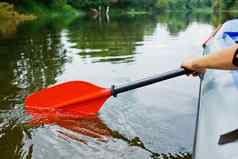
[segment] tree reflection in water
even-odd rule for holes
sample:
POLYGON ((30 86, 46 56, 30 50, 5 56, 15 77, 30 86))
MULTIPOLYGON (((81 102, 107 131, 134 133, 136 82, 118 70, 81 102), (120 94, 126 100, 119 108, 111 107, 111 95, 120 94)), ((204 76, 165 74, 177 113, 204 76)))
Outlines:
POLYGON ((109 128, 97 115, 93 116, 83 116, 79 114, 72 114, 72 112, 68 113, 64 111, 57 111, 48 112, 50 111, 45 112, 34 109, 35 110, 27 110, 26 113, 32 116, 32 120, 28 121, 26 124, 36 128, 45 125, 57 125, 64 129, 57 130, 57 136, 68 142, 72 140, 85 144, 88 142, 82 138, 82 135, 92 138, 98 139, 98 141, 105 142, 117 139, 122 140, 128 144, 128 146, 134 146, 139 147, 148 152, 151 153, 151 158, 156 159, 191 159, 191 154, 187 153, 171 153, 167 154, 159 153, 154 152, 147 148, 146 147, 139 137, 135 137, 131 139, 129 139, 120 133, 109 128))

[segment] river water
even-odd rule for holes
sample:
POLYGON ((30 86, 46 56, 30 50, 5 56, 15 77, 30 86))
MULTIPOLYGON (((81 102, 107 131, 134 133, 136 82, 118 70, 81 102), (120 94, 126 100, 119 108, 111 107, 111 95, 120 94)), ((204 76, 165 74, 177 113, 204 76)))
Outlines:
POLYGON ((28 158, 41 159, 61 158, 86 159, 103 158, 107 159, 116 158, 156 158, 169 156, 189 158, 192 151, 198 96, 199 79, 188 77, 180 77, 121 94, 116 98, 110 98, 104 105, 96 117, 77 119, 61 119, 55 118, 37 122, 31 122, 32 117, 24 112, 24 98, 33 92, 45 87, 58 83, 73 80, 85 80, 102 86, 109 87, 113 84, 118 84, 131 81, 178 68, 183 60, 188 57, 200 56, 202 52, 201 44, 214 28, 210 15, 171 14, 162 16, 122 16, 109 19, 105 18, 97 19, 86 17, 75 19, 55 19, 39 20, 17 24, 13 22, 2 22, 0 29, 0 146, 1 158, 8 159, 28 158))

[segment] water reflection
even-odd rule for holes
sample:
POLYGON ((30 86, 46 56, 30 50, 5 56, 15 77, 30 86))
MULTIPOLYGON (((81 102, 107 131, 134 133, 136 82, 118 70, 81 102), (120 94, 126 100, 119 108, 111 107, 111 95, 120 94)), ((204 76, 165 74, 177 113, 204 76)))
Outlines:
POLYGON ((156 22, 153 22, 153 18, 149 17, 141 17, 121 17, 118 19, 112 19, 109 24, 105 21, 97 21, 99 20, 85 18, 77 20, 69 26, 69 32, 68 37, 70 42, 75 44, 72 48, 77 48, 78 54, 83 58, 92 60, 92 62, 110 62, 114 63, 119 62, 130 62, 134 61, 134 56, 133 56, 136 45, 134 44, 139 41, 143 41, 144 34, 149 34, 153 33, 153 32, 156 27, 156 22))
MULTIPOLYGON (((139 137, 135 137, 131 139, 129 139, 117 131, 114 131, 107 126, 98 116, 80 116, 77 114, 67 114, 64 112, 57 111, 53 112, 44 112, 35 110, 30 111, 30 110, 26 112, 33 117, 30 121, 27 121, 27 125, 32 127, 35 129, 47 125, 57 125, 61 127, 56 130, 57 136, 62 139, 70 143, 73 140, 87 145, 88 141, 82 137, 87 135, 87 137, 94 138, 101 142, 107 142, 110 140, 118 139, 123 141, 127 143, 131 147, 136 146, 134 147, 139 147, 144 150, 150 153, 151 158, 156 159, 162 158, 166 158, 171 159, 169 158, 177 159, 181 158, 188 159, 192 156, 188 153, 178 153, 162 154, 156 153, 147 148, 146 147, 139 137)), ((31 149, 33 150, 35 146, 31 145, 31 149)))
POLYGON ((30 141, 31 139, 31 131, 24 126, 24 125, 20 123, 15 119, 11 119, 7 121, 6 122, 6 118, 5 121, 1 121, 0 134, 0 141, 1 145, 0 146, 1 158, 8 159, 30 158, 31 158, 32 150, 32 145, 30 141))
POLYGON ((220 12, 214 13, 214 15, 212 17, 212 24, 215 26, 219 26, 217 25, 222 24, 228 20, 230 20, 238 17, 238 13, 236 12, 231 12, 227 11, 229 12, 220 12))
POLYGON ((63 71, 63 65, 70 60, 65 54, 67 53, 63 50, 62 45, 63 45, 60 38, 61 30, 56 27, 49 27, 53 24, 45 22, 44 25, 38 23, 30 22, 23 25, 18 26, 17 36, 15 36, 10 39, 6 39, 1 42, 0 49, 1 47, 0 62, 1 75, 2 79, 1 84, 8 90, 7 85, 14 85, 19 88, 26 88, 28 87, 38 89, 47 86, 56 82, 55 78, 63 71))
MULTIPOLYGON (((32 120, 27 122, 30 125, 34 127, 38 127, 46 124, 49 125, 55 125, 55 124, 59 125, 59 126, 74 132, 94 138, 100 139, 102 140, 112 136, 112 130, 109 128, 107 126, 101 119, 96 116, 80 116, 77 114, 71 114, 73 113, 68 114, 64 112, 57 111, 53 112, 45 112, 34 110, 28 110, 27 113, 28 114, 32 116, 32 120)), ((86 143, 86 141, 84 141, 71 133, 71 135, 69 131, 65 131, 61 130, 62 131, 57 131, 63 136, 65 136, 64 139, 70 138, 74 140, 76 140, 80 142, 86 143)))
POLYGON ((65 53, 61 48, 60 33, 61 29, 46 27, 50 23, 45 22, 43 23, 39 22, 39 23, 30 22, 18 26, 16 31, 16 24, 8 21, 1 24, 0 45, 0 100, 0 150, 2 157, 6 159, 11 158, 11 159, 18 158, 31 158, 32 149, 31 140, 31 129, 26 128, 22 122, 28 117, 24 115, 23 108, 23 100, 25 96, 34 90, 47 86, 56 82, 55 78, 62 72, 62 66, 68 61, 68 57, 66 57, 65 53))
POLYGON ((192 12, 188 11, 184 12, 168 12, 170 13, 163 15, 165 16, 158 16, 158 21, 161 23, 166 25, 168 30, 169 31, 171 35, 176 35, 180 32, 185 30, 192 22, 209 23, 210 23, 212 18, 212 14, 210 13, 203 13, 203 12, 196 14, 192 12))
MULTIPOLYGON (((165 93, 151 92, 147 92, 149 95, 145 98, 136 94, 125 95, 129 98, 122 98, 121 105, 117 100, 114 108, 110 108, 113 114, 107 118, 103 118, 111 126, 107 126, 99 117, 82 120, 54 118, 44 119, 42 123, 32 122, 33 126, 27 126, 23 123, 30 118, 23 112, 23 101, 25 96, 39 89, 58 82, 60 77, 64 80, 72 78, 77 79, 80 77, 97 79, 98 77, 102 81, 120 81, 124 81, 130 79, 124 77, 135 76, 148 65, 155 65, 147 68, 158 72, 157 63, 163 64, 163 58, 158 58, 158 54, 147 54, 148 50, 142 50, 140 53, 137 49, 145 45, 151 44, 152 51, 170 52, 163 47, 159 47, 157 42, 153 35, 157 30, 161 30, 167 34, 163 27, 169 31, 172 36, 177 37, 181 32, 186 30, 192 22, 214 24, 221 23, 222 19, 211 15, 197 15, 181 13, 169 14, 156 16, 122 17, 111 18, 109 22, 101 20, 84 18, 74 19, 48 19, 40 21, 26 22, 19 24, 12 22, 1 22, 0 29, 0 141, 0 152, 4 158, 40 158, 43 150, 49 150, 46 157, 53 158, 55 154, 61 154, 56 150, 72 152, 79 154, 83 156, 87 155, 87 150, 92 146, 94 150, 100 149, 103 155, 106 150, 110 151, 110 154, 117 153, 122 156, 126 154, 131 157, 148 153, 150 157, 159 158, 156 152, 165 147, 163 150, 167 150, 166 146, 186 151, 191 149, 192 139, 185 139, 187 143, 181 146, 180 141, 185 138, 177 140, 169 136, 178 135, 177 129, 170 129, 178 117, 170 123, 168 118, 172 117, 174 112, 168 114, 168 109, 172 107, 166 106, 165 112, 157 116, 155 111, 163 102, 167 104, 167 99, 160 99, 160 103, 154 100, 165 93), (145 126, 153 129, 159 128, 158 123, 164 128, 161 134, 155 134, 153 137, 163 135, 161 140, 164 143, 149 143, 151 134, 146 132, 145 126), (142 135, 127 135, 131 132, 126 130, 123 134, 121 129, 112 129, 116 122, 122 127, 131 126, 142 130, 142 135), (78 144, 67 144, 58 140, 58 138, 54 138, 55 128, 60 136, 69 141, 83 142, 84 146, 87 141, 90 146, 86 147, 78 144), (123 114, 124 112, 132 114, 137 116, 126 116, 123 118, 117 119, 116 113, 123 114), (95 144, 93 139, 108 141, 106 145, 95 144), (91 76, 90 71, 90 67, 92 71, 103 73, 99 76, 98 74, 91 76), (73 145, 77 149, 83 148, 80 152, 71 150, 73 145), (80 74, 81 75, 68 77, 70 71, 74 71, 70 75, 80 74), (138 104, 138 108, 130 108, 134 103, 138 104), (89 136, 88 141, 78 137, 89 136), (147 111, 151 112, 147 116, 143 113, 147 111), (116 146, 112 151, 109 147, 116 146), (173 143, 170 145, 166 145, 167 142, 173 143), (148 110, 146 106, 153 108, 148 110), (39 146, 34 147, 34 143, 39 146), (137 147, 136 151, 132 147, 137 147), (140 101, 141 97, 145 100, 140 101), (121 110, 115 106, 121 107, 121 110), (143 153, 139 152, 143 149, 143 153), (33 151, 35 156, 32 156, 33 151), (117 141, 115 144, 113 140, 117 141)), ((186 121, 181 121, 181 128, 192 118, 186 114, 193 115, 190 109, 181 113, 179 117, 186 116, 186 121)), ((173 89, 167 98, 170 98, 176 92, 174 88, 170 88, 166 85, 163 89, 173 89)), ((179 97, 182 105, 191 99, 183 98, 177 94, 179 97)), ((159 153, 162 157, 168 155, 159 153)), ((188 94, 181 92, 184 96, 188 94)), ((176 53, 175 57, 180 56, 176 53)), ((91 157, 95 154, 91 153, 91 157)), ((211 27, 207 25, 204 27, 211 27)), ((161 132, 157 130, 154 132, 161 132)))
POLYGON ((16 33, 17 29, 17 21, 9 19, 1 19, 0 17, 0 25, 1 23, 0 28, 0 37, 8 38, 12 36, 16 33))

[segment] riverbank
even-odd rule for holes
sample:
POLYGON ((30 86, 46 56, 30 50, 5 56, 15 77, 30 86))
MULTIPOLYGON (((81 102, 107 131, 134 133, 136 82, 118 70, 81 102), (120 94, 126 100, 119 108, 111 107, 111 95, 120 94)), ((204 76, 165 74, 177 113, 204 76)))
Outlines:
POLYGON ((57 7, 53 6, 49 7, 44 5, 41 3, 33 1, 29 1, 16 5, 11 4, 4 2, 0 2, 0 19, 4 19, 22 21, 29 20, 33 20, 37 18, 49 18, 58 17, 75 17, 81 14, 85 14, 84 13, 73 8, 69 5, 66 4, 58 6, 57 7))
MULTIPOLYGON (((87 14, 92 15, 90 9, 76 9, 72 4, 68 4, 64 2, 60 3, 52 3, 46 4, 42 2, 34 1, 24 1, 20 3, 19 2, 16 6, 5 3, 1 3, 0 1, 0 18, 5 17, 11 19, 13 18, 18 19, 27 19, 31 20, 37 18, 35 17, 42 18, 54 18, 63 17, 68 18, 87 15, 87 14)), ((130 15, 128 16, 144 15, 161 14, 165 12, 174 12, 174 10, 169 9, 169 8, 165 10, 155 9, 129 8, 131 7, 122 9, 114 7, 111 7, 110 11, 106 12, 105 10, 105 14, 103 10, 100 15, 99 13, 94 13, 93 16, 97 15, 98 16, 104 15, 111 16, 130 15)), ((206 7, 204 8, 197 8, 184 10, 178 9, 176 11, 195 13, 211 13, 213 12, 212 8, 206 7)), ((97 12, 97 9, 93 9, 96 11, 94 12, 97 12)))
POLYGON ((4 2, 0 2, 0 19, 10 19, 18 21, 32 20, 36 18, 36 16, 32 14, 22 14, 17 11, 16 10, 14 6, 14 5, 9 4, 4 2))

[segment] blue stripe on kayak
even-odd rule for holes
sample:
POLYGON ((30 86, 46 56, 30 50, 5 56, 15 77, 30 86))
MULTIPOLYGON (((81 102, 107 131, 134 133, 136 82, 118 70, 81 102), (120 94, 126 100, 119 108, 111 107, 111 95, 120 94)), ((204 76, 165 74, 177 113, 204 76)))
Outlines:
POLYGON ((231 37, 237 37, 238 36, 238 32, 224 32, 224 34, 226 34, 230 36, 231 37))
POLYGON ((223 34, 223 38, 227 36, 227 35, 233 39, 234 41, 238 41, 238 32, 224 32, 223 34))

